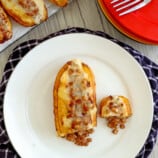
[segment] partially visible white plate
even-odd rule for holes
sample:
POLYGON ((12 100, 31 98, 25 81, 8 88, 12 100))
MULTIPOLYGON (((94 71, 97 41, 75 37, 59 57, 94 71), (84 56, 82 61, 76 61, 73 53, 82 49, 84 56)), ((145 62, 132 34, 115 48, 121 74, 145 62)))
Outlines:
POLYGON ((152 94, 148 80, 144 72, 141 67, 131 55, 118 45, 110 41, 98 36, 86 34, 80 34, 76 33, 59 36, 46 41, 36 47, 29 52, 16 67, 9 80, 6 91, 4 101, 4 116, 6 128, 11 141, 14 147, 21 157, 26 158, 53 158, 66 158, 64 157, 73 158, 115 158, 132 158, 136 156, 145 142, 150 130, 153 116, 153 105, 152 94), (94 72, 96 80, 97 96, 98 104, 102 97, 110 94, 113 95, 117 94, 127 96, 131 102, 133 111, 133 116, 129 119, 125 129, 120 131, 117 135, 113 135, 108 127, 106 127, 105 119, 98 118, 98 124, 92 137, 93 140, 88 147, 80 147, 61 138, 57 137, 54 124, 53 105, 52 92, 55 76, 65 62, 75 58, 77 58, 88 64, 94 72))

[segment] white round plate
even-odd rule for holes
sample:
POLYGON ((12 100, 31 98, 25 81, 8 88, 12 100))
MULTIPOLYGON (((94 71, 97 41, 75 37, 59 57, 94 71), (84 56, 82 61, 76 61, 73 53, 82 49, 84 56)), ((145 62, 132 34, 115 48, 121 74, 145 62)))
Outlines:
POLYGON ((76 33, 59 36, 46 41, 31 50, 20 62, 15 69, 10 78, 7 87, 4 100, 4 116, 6 128, 11 141, 14 147, 21 157, 26 158, 93 158, 115 158, 132 158, 136 156, 145 142, 150 130, 153 116, 153 105, 151 89, 146 76, 141 67, 131 55, 118 45, 101 37, 93 35, 76 33), (53 104, 52 91, 54 83, 54 80, 59 70, 67 61, 73 59, 80 59, 89 65, 93 71, 96 79, 97 102, 99 103, 102 97, 109 95, 123 95, 129 98, 132 106, 133 116, 128 121, 125 129, 121 130, 117 135, 112 134, 110 129, 106 126, 106 122, 104 119, 98 118, 98 123, 94 133, 91 136, 93 140, 88 147, 80 147, 64 139, 57 136, 55 128, 53 110, 53 104))

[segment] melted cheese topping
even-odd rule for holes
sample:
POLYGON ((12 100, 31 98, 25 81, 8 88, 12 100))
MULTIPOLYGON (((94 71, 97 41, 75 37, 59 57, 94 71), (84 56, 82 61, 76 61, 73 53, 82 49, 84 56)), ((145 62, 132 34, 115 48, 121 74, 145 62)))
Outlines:
POLYGON ((37 6, 35 2, 31 0, 18 0, 18 4, 24 9, 25 9, 26 14, 30 16, 36 16, 38 12, 39 11, 37 6))
POLYGON ((40 14, 37 4, 32 0, 18 0, 18 4, 23 8, 28 16, 32 16, 37 24, 40 23, 42 16, 40 14))
POLYGON ((125 101, 124 103, 123 99, 118 96, 114 96, 110 98, 107 102, 105 106, 104 106, 102 111, 104 112, 102 114, 106 116, 104 117, 109 117, 110 115, 110 117, 114 116, 121 117, 119 116, 124 117, 128 116, 128 114, 126 108, 125 101))
POLYGON ((91 123, 92 119, 91 116, 95 114, 97 110, 95 104, 94 106, 93 89, 89 80, 89 78, 88 74, 84 72, 83 66, 81 62, 78 60, 73 60, 73 62, 69 62, 67 71, 64 72, 61 77, 60 82, 61 87, 60 85, 58 92, 58 97, 62 100, 63 100, 66 106, 67 115, 62 117, 63 125, 64 127, 69 128, 76 130, 84 130, 89 129, 93 127, 92 122, 91 123))

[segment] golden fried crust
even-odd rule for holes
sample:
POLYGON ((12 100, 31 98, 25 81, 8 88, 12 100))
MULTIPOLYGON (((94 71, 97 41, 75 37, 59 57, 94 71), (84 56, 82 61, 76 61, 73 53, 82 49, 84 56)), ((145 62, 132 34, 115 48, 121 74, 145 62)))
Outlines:
POLYGON ((10 20, 7 15, 4 11, 1 5, 0 6, 0 43, 3 43, 8 40, 12 37, 12 25, 10 21, 10 20))
MULTIPOLYGON (((64 137, 68 134, 84 130, 91 129, 96 126, 97 122, 96 115, 97 111, 96 104, 96 98, 95 81, 94 76, 91 70, 87 65, 83 63, 81 64, 82 68, 80 71, 82 70, 82 71, 81 75, 85 75, 87 79, 82 79, 76 82, 76 83, 72 83, 71 76, 72 71, 71 73, 70 63, 74 63, 73 59, 72 61, 67 62, 60 70, 57 75, 56 78, 54 85, 53 93, 54 103, 54 110, 55 120, 56 130, 59 136, 64 137), (78 94, 77 90, 78 88, 82 88, 80 90, 80 94, 84 93, 87 88, 87 94, 89 88, 89 98, 86 98, 86 94, 82 98, 77 96, 78 94), (86 83, 85 85, 80 85, 83 80, 87 82, 86 83), (73 85, 74 87, 78 86, 76 84, 80 86, 75 89, 73 89, 73 85), (85 119, 88 119, 86 123, 87 123, 85 126, 84 122, 85 124, 85 119), (84 103, 89 103, 86 105, 84 105, 84 103), (77 94, 76 96, 73 94, 77 94), (87 105, 89 104, 89 108, 87 105), (72 95, 71 93, 72 90, 72 95)), ((75 80, 79 78, 82 76, 78 76, 75 80)))
POLYGON ((126 118, 130 117, 132 115, 132 111, 131 106, 129 101, 126 97, 122 96, 109 96, 104 98, 103 98, 100 103, 100 116, 106 118, 115 116, 119 117, 126 118))
POLYGON ((58 90, 60 86, 61 82, 60 84, 60 79, 63 73, 67 70, 68 64, 65 64, 60 70, 57 75, 56 78, 54 85, 53 95, 54 101, 54 110, 55 120, 56 130, 59 136, 61 135, 62 131, 62 125, 60 121, 59 122, 60 117, 60 113, 59 109, 61 109, 58 107, 62 105, 59 105, 59 99, 61 98, 58 98, 58 90))
POLYGON ((20 24, 26 26, 30 27, 37 24, 41 23, 41 22, 46 20, 48 18, 47 11, 46 7, 43 0, 10 0, 1 0, 2 5, 9 15, 20 24))
POLYGON ((68 4, 68 0, 50 0, 51 2, 60 7, 63 7, 67 5, 68 4))

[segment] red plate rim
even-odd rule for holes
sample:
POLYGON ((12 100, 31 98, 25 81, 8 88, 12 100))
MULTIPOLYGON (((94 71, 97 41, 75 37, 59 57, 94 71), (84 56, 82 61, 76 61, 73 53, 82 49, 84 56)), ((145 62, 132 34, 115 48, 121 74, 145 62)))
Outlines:
POLYGON ((114 27, 120 31, 122 33, 132 39, 141 43, 154 45, 158 45, 158 37, 156 41, 156 39, 152 39, 149 37, 148 39, 147 37, 142 35, 142 36, 137 35, 139 34, 133 33, 135 32, 131 30, 127 30, 124 26, 122 26, 119 22, 113 15, 113 14, 110 13, 104 2, 104 0, 98 0, 98 3, 101 9, 104 14, 114 27))

